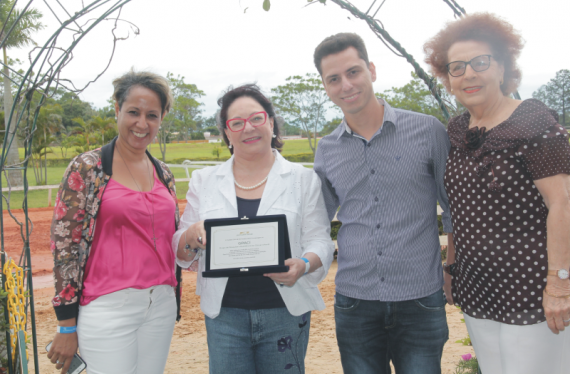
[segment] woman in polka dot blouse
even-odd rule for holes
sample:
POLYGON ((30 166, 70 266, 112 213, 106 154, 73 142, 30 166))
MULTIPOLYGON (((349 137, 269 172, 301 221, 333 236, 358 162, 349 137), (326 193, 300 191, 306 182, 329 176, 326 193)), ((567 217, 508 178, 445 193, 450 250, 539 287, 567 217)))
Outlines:
POLYGON ((474 349, 484 374, 570 373, 570 281, 567 276, 570 265, 570 146, 567 132, 557 121, 558 115, 536 99, 521 101, 510 98, 520 82, 521 73, 515 62, 523 46, 522 38, 511 25, 491 14, 483 13, 468 16, 451 23, 425 44, 426 61, 448 90, 468 110, 448 123, 448 132, 452 145, 446 167, 445 184, 449 199, 453 225, 453 241, 449 243, 445 278, 447 302, 458 304, 462 309, 474 349))

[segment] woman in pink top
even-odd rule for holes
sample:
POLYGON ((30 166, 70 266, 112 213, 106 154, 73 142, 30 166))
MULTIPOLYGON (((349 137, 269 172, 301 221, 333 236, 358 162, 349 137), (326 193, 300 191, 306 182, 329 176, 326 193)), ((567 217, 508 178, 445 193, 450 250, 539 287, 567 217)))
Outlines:
POLYGON ((86 363, 88 374, 160 373, 164 370, 175 322, 179 314, 180 269, 175 267, 175 256, 171 248, 171 239, 177 228, 179 217, 173 175, 165 164, 152 157, 145 149, 156 136, 162 120, 171 107, 172 95, 167 81, 162 77, 151 73, 131 71, 113 82, 116 114, 119 136, 101 148, 81 154, 72 161, 65 172, 57 197, 51 233, 51 245, 54 256, 54 274, 56 294, 52 301, 58 320, 58 329, 47 357, 65 374, 78 347, 86 363))

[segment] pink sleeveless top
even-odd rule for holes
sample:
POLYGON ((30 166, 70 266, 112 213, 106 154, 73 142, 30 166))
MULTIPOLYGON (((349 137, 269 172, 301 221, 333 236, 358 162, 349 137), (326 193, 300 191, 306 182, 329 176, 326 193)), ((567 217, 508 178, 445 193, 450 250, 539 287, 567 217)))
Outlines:
POLYGON ((175 231, 175 203, 169 191, 157 177, 155 172, 153 189, 148 192, 134 191, 111 179, 105 189, 98 214, 92 248, 87 262, 80 305, 86 305, 100 296, 128 288, 144 289, 156 285, 165 285, 176 286, 175 269, 175 257, 172 247, 172 238, 175 231), (156 236, 156 252, 154 246, 151 218, 154 208, 154 232, 156 236))

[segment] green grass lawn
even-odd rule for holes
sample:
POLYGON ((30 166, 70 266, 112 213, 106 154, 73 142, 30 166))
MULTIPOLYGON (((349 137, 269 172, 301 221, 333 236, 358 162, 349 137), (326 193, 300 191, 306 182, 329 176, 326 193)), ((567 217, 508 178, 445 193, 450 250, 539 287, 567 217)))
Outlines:
MULTIPOLYGON (((183 158, 191 160, 197 158, 213 157, 212 151, 216 145, 209 143, 198 143, 196 144, 186 143, 180 144, 167 144, 166 161, 183 158)), ((312 152, 306 139, 300 139, 298 140, 286 140, 282 154, 286 155, 312 152)), ((28 208, 44 207, 48 207, 48 190, 36 190, 34 191, 28 191, 28 208)), ((47 176, 47 185, 59 185, 66 168, 65 166, 58 166, 56 167, 48 167, 47 176)), ((24 191, 11 192, 10 204, 12 209, 21 209, 24 196, 24 191)), ((179 182, 177 185, 177 198, 184 199, 188 189, 188 182, 179 182)), ((27 173, 27 177, 29 186, 35 186, 37 185, 33 170, 30 163, 27 173)), ((172 168, 175 178, 180 179, 186 178, 186 174, 184 168, 172 168)), ((150 149, 152 155, 161 159, 161 155, 158 144, 153 144, 150 149)), ((48 158, 62 158, 58 148, 54 147, 53 150, 56 153, 48 154, 48 158)), ((53 189, 52 194, 52 205, 54 204, 57 191, 53 189)), ((7 184, 4 175, 2 175, 2 186, 6 188, 7 184)), ((229 156, 229 152, 225 146, 222 155, 229 156)), ((24 153, 24 148, 19 148, 20 156, 23 157, 24 153)), ((75 151, 71 149, 68 152, 68 156, 74 155, 75 151)), ((7 208, 5 201, 3 201, 3 210, 7 208)), ((194 169, 189 170, 190 174, 194 169)))
MULTIPOLYGON (((174 144, 167 144, 166 157, 166 161, 183 158, 191 160, 198 158, 213 158, 212 152, 217 145, 221 144, 209 143, 178 143, 174 144)), ((294 140, 286 140, 283 149, 282 154, 287 155, 305 153, 312 153, 307 139, 296 139, 294 140)), ((153 156, 162 159, 162 155, 158 144, 151 144, 150 151, 153 156)), ((52 147, 53 153, 48 154, 48 159, 63 158, 59 147, 52 147)), ((67 152, 67 158, 74 157, 77 153, 74 148, 70 148, 67 152)), ((221 156, 230 157, 229 150, 222 144, 223 149, 221 156)), ((24 158, 24 148, 19 148, 20 157, 24 158)))

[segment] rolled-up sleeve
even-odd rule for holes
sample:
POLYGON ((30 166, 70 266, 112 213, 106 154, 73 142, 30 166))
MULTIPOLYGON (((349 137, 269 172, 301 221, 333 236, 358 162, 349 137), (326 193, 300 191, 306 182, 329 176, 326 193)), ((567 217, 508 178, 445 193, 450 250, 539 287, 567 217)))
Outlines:
POLYGON ((319 257, 322 263, 322 267, 304 276, 310 285, 317 286, 326 276, 333 260, 335 248, 330 236, 330 221, 328 218, 322 191, 321 190, 321 182, 317 174, 313 173, 309 189, 303 202, 302 211, 302 221, 301 244, 303 255, 307 253, 314 253, 319 257))
POLYGON ((446 167, 446 164, 450 149, 450 144, 449 137, 445 128, 441 122, 435 118, 433 118, 432 145, 432 157, 434 176, 436 184, 437 194, 437 199, 442 210, 443 210, 442 219, 443 228, 445 233, 452 233, 452 225, 450 215, 448 197, 445 190, 444 179, 446 167))
MULTIPOLYGON (((176 256, 179 242, 184 232, 193 224, 200 221, 199 212, 199 200, 197 190, 198 190, 199 180, 198 173, 194 173, 189 183, 189 188, 186 196, 187 202, 184 212, 180 220, 179 228, 174 235, 172 241, 172 246, 175 256, 176 256)), ((176 257, 176 264, 185 269, 190 266, 191 262, 183 261, 176 257)))

